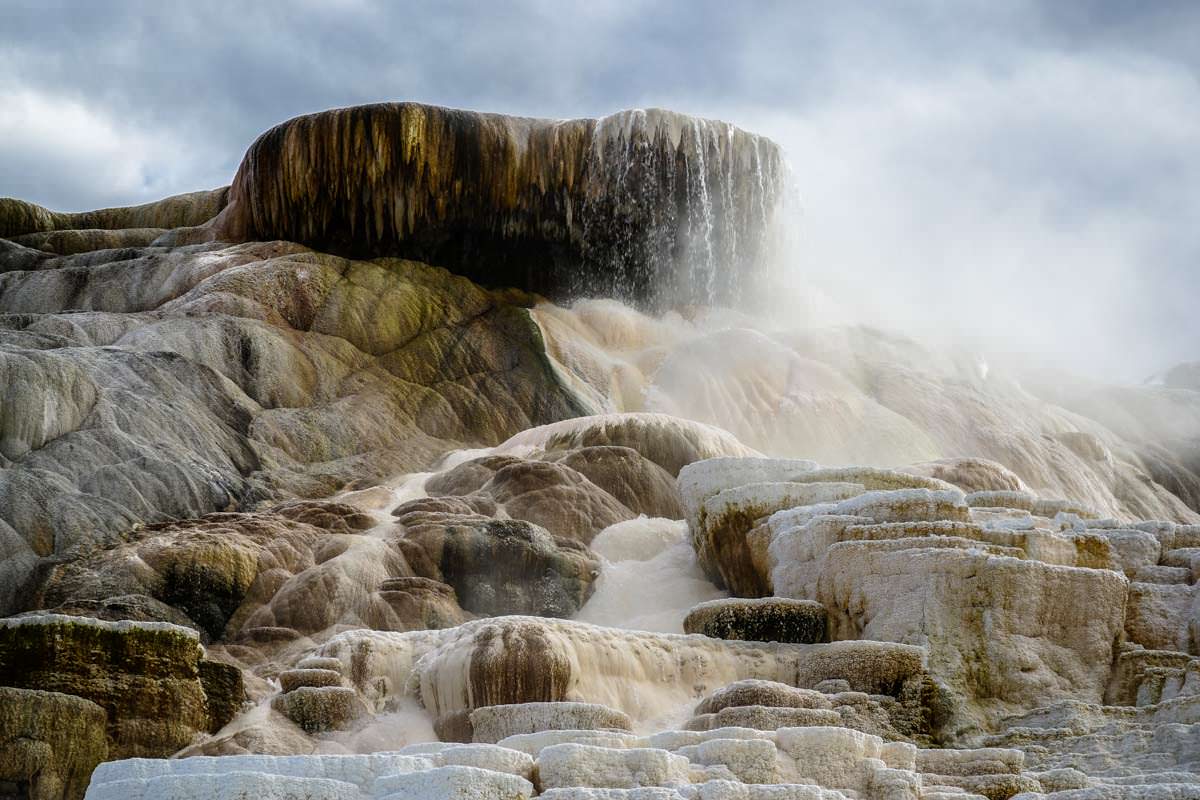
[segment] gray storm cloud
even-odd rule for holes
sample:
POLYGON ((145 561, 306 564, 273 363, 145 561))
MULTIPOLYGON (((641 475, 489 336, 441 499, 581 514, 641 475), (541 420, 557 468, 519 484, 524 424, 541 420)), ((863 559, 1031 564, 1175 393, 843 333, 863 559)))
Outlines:
POLYGON ((717 3, 462 3, 206 4, 192 8, 120 4, 6 3, 0 28, 0 192, 66 210, 132 203, 229 182, 245 147, 264 129, 288 117, 323 108, 387 99, 408 99, 511 113, 558 117, 601 115, 625 107, 656 105, 726 119, 778 139, 789 153, 801 195, 789 281, 802 291, 828 298, 832 314, 1040 357, 1092 374, 1131 381, 1200 354, 1200 226, 1200 67, 1200 8, 1160 2, 1149 9, 1098 3, 890 3, 870 11, 819 3, 760 3, 751 8, 717 3))

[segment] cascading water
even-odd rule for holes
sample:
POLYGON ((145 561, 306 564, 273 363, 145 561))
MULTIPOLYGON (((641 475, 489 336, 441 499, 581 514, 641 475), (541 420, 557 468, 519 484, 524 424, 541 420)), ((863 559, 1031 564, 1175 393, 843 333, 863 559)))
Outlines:
POLYGON ((694 182, 689 180, 689 210, 692 205, 692 197, 696 200, 699 206, 699 215, 689 214, 690 232, 693 242, 698 240, 702 245, 701 258, 696 258, 694 254, 688 261, 692 276, 698 278, 695 283, 703 283, 705 287, 703 298, 710 306, 716 297, 715 284, 716 275, 713 242, 714 229, 711 198, 709 194, 705 153, 707 143, 706 138, 700 132, 700 124, 698 120, 691 125, 695 138, 694 153, 694 171, 689 169, 689 179, 694 175, 694 182), (702 271, 700 276, 694 275, 698 266, 702 271))
POLYGON ((443 266, 485 285, 522 288, 558 300, 610 295, 649 309, 732 303, 754 296, 766 255, 764 246, 785 181, 785 163, 777 144, 723 122, 699 119, 660 109, 623 111, 601 119, 549 120, 497 116, 399 102, 343 109, 291 120, 262 135, 250 148, 230 191, 229 205, 211 224, 179 237, 179 241, 287 240, 354 257, 398 256, 443 266))
POLYGON ((596 121, 584 173, 592 183, 579 214, 575 214, 587 274, 594 276, 582 294, 614 296, 646 307, 733 305, 752 295, 767 258, 776 205, 785 192, 786 168, 775 144, 722 122, 686 117, 658 109, 625 111, 596 121))
POLYGON ((717 589, 703 574, 688 536, 687 524, 680 520, 640 518, 611 526, 596 537, 590 546, 605 560, 592 597, 576 616, 578 620, 608 627, 682 634, 684 617, 697 603, 728 596, 727 592, 717 589))

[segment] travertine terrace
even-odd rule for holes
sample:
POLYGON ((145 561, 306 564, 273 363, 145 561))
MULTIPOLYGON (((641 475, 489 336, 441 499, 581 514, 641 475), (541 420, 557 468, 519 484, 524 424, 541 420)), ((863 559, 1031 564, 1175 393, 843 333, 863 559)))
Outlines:
POLYGON ((0 200, 0 798, 39 800, 534 798, 553 800, 1089 800, 1200 797, 1200 402, 1188 364, 1161 386, 1106 388, 979 366, 974 356, 877 329, 778 325, 755 312, 754 300, 769 284, 773 225, 788 177, 777 145, 731 125, 653 109, 589 120, 545 121, 398 103, 327 111, 282 123, 252 143, 231 186, 136 207, 64 215, 15 199, 0 200))

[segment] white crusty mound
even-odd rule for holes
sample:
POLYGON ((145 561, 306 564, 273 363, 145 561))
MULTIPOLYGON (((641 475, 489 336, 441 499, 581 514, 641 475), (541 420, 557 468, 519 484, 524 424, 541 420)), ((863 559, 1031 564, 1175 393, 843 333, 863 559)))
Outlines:
POLYGON ((597 739, 594 731, 557 731, 556 742, 536 749, 535 756, 503 746, 423 745, 399 752, 360 756, 316 755, 279 758, 248 756, 162 760, 133 759, 106 764, 95 772, 86 799, 221 798, 287 799, 294 798, 455 798, 529 798, 538 793, 527 777, 534 776, 542 797, 570 797, 766 798, 877 799, 936 796, 937 786, 1042 789, 1036 777, 1024 772, 1021 751, 994 749, 953 751, 953 756, 922 759, 914 746, 843 728, 821 726, 764 731, 730 728, 701 732, 673 731, 652 736, 597 739))

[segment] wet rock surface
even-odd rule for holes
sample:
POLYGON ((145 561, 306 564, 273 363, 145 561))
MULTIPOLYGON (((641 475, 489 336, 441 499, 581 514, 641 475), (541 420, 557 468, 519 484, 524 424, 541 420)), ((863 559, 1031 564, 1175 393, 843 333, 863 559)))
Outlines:
POLYGON ((405 532, 402 541, 421 550, 414 560, 419 569, 431 571, 432 576, 453 588, 463 609, 483 615, 524 614, 565 617, 575 614, 587 598, 599 564, 587 548, 572 539, 552 536, 546 529, 528 522, 441 511, 428 511, 429 501, 415 501, 407 507, 400 507, 398 520, 405 532))
POLYGON ((740 640, 800 643, 818 643, 826 640, 826 610, 819 602, 786 598, 762 598, 758 599, 734 599, 709 601, 693 608, 684 621, 684 632, 701 634, 714 638, 740 640))
MULTIPOLYGON (((197 630, 207 642, 238 641, 255 629, 282 628, 301 635, 317 633, 337 623, 358 620, 373 627, 404 629, 419 613, 396 612, 383 584, 389 579, 413 575, 400 548, 393 542, 365 534, 376 520, 356 508, 338 503, 295 501, 258 512, 213 514, 193 520, 146 526, 128 537, 130 541, 79 559, 50 572, 43 589, 43 603, 58 611, 86 612, 89 603, 107 607, 140 597, 145 617, 157 612, 163 621, 182 623, 197 630), (360 587, 378 588, 375 592, 357 593, 360 587)), ((449 619, 458 622, 460 612, 449 609, 449 619)), ((412 585, 410 596, 426 587, 412 585)), ((121 604, 110 613, 126 613, 121 604)), ((455 605, 452 593, 443 602, 455 605)))
POLYGON ((747 268, 763 255, 769 216, 782 192, 783 158, 775 143, 728 125, 656 109, 623 112, 606 118, 556 121, 501 116, 408 103, 352 107, 299 117, 267 131, 251 145, 230 188, 228 204, 209 225, 175 240, 287 240, 355 257, 398 256, 444 265, 485 285, 517 287, 559 297, 583 293, 616 295, 651 303, 659 292, 691 302, 730 301, 744 286, 747 268))

